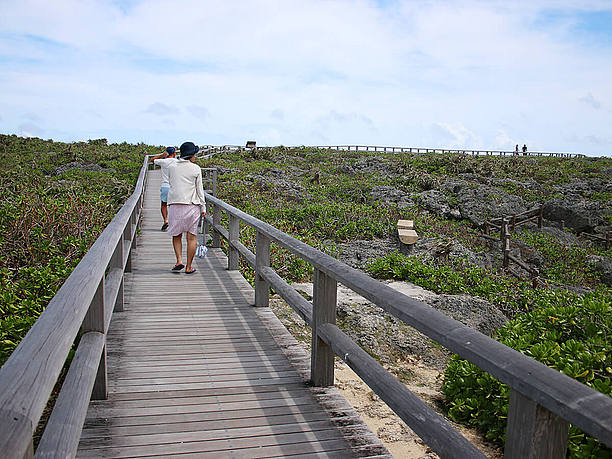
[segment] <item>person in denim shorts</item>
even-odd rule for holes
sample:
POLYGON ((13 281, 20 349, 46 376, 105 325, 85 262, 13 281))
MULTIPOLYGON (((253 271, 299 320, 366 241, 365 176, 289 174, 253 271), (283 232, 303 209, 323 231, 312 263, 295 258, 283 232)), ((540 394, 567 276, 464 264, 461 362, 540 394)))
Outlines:
POLYGON ((178 161, 175 156, 176 152, 176 147, 167 147, 165 152, 151 158, 151 161, 156 165, 160 166, 162 178, 160 191, 161 207, 161 212, 164 222, 161 228, 162 232, 168 229, 168 210, 167 206, 168 196, 168 192, 170 187, 168 179, 168 169, 178 161))

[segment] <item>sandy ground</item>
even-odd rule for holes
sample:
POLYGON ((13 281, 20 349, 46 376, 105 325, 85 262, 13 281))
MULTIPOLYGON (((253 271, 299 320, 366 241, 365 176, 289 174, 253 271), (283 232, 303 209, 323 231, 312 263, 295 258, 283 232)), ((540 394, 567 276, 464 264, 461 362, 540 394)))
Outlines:
POLYGON ((336 386, 345 398, 355 409, 373 433, 379 437, 385 446, 394 457, 404 459, 437 457, 411 429, 388 408, 386 404, 375 395, 372 391, 344 362, 337 362, 335 370, 336 386))
MULTIPOLYGON (((403 459, 432 458, 438 457, 353 371, 340 359, 336 358, 335 373, 336 386, 349 403, 355 408, 372 432, 376 434, 394 457, 403 459)), ((435 403, 443 399, 440 389, 442 384, 442 375, 440 371, 428 367, 416 356, 406 355, 405 359, 394 367, 394 370, 404 370, 411 375, 408 382, 405 382, 406 387, 442 415, 435 403)), ((502 452, 484 441, 477 432, 451 422, 451 425, 465 436, 480 450, 492 458, 503 458, 502 452)), ((435 294, 408 282, 390 282, 390 286, 416 299, 420 299, 435 294)), ((338 285, 338 302, 362 303, 368 301, 344 286, 338 285)), ((297 340, 309 348, 309 337, 305 336, 303 328, 284 323, 293 332, 300 331, 300 336, 296 336, 297 340)), ((293 288, 312 296, 312 284, 293 284, 293 288)), ((286 322, 289 315, 283 314, 282 321, 286 322)))

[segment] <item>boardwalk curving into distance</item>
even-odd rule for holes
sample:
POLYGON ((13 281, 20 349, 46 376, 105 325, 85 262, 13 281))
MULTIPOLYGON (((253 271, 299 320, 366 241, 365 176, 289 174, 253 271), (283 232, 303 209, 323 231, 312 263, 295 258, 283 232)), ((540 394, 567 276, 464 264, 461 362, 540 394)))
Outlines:
POLYGON ((301 349, 268 308, 253 308, 253 290, 239 272, 227 270, 227 260, 221 249, 211 249, 205 259, 196 259, 197 274, 190 275, 170 273, 174 258, 169 235, 160 231, 159 192, 159 170, 148 173, 141 232, 132 262, 132 273, 126 274, 124 311, 113 314, 107 340, 108 366, 108 400, 91 401, 78 449, 78 457, 208 456, 213 457, 281 457, 295 455, 302 457, 390 457, 380 442, 367 428, 335 388, 310 388, 306 383, 309 373, 309 356, 301 349))

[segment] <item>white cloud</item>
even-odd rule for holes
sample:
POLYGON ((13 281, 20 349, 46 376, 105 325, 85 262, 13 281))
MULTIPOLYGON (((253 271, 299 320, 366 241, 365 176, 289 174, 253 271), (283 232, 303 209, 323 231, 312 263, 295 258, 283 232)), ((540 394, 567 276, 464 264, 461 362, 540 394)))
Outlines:
POLYGON ((21 136, 26 137, 42 137, 46 131, 34 123, 27 122, 19 125, 17 133, 21 136))
MULTIPOLYGON (((381 3, 373 0, 251 1, 152 0, 131 2, 121 10, 116 3, 102 0, 44 2, 40 0, 6 0, 0 3, 0 79, 3 89, 0 95, 0 131, 16 133, 27 114, 37 114, 49 135, 75 139, 89 132, 105 132, 109 140, 150 141, 163 145, 169 138, 203 136, 201 143, 242 143, 247 134, 270 142, 288 144, 341 143, 368 143, 382 145, 469 147, 512 149, 524 139, 547 150, 577 151, 587 147, 567 136, 587 142, 585 133, 605 140, 612 118, 610 111, 598 110, 612 100, 612 50, 609 45, 591 46, 575 40, 573 30, 581 18, 577 13, 612 9, 607 1, 485 2, 474 0, 428 0, 381 3), (558 12, 553 22, 549 11, 558 12)), ((607 153, 603 148, 589 142, 591 153, 607 153)))
POLYGON ((481 146, 481 141, 477 135, 461 124, 435 123, 431 126, 432 140, 436 146, 469 147, 484 148, 481 146))
POLYGON ((492 147, 504 151, 515 151, 517 145, 519 145, 519 150, 521 141, 514 138, 510 136, 507 132, 503 130, 499 130, 497 135, 493 143, 492 147))
POLYGON ((283 110, 279 109, 275 109, 270 112, 270 117, 274 119, 281 120, 282 120, 285 118, 285 114, 283 110))
POLYGON ((209 112, 205 107, 196 105, 191 105, 187 107, 187 109, 192 115, 201 120, 206 120, 209 116, 209 112))
POLYGON ((584 137, 585 141, 591 144, 599 146, 607 146, 608 148, 612 147, 612 140, 609 139, 611 138, 604 138, 597 135, 588 135, 584 137))
POLYGON ((596 109, 600 109, 602 105, 600 101, 594 98, 592 94, 590 93, 589 93, 579 98, 580 101, 596 109))
POLYGON ((177 114, 180 112, 179 109, 173 106, 167 105, 160 102, 156 102, 149 105, 145 111, 146 113, 150 113, 155 115, 164 116, 168 116, 177 114))

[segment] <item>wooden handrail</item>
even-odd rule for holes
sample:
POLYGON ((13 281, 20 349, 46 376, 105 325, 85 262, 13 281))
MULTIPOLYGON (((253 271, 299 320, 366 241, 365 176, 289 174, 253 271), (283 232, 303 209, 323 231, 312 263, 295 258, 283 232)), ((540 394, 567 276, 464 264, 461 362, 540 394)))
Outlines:
POLYGON ((342 151, 364 151, 385 152, 389 151, 393 153, 399 152, 400 153, 442 153, 457 154, 495 156, 544 156, 566 158, 572 158, 585 157, 586 155, 578 153, 546 152, 535 152, 531 151, 525 153, 512 151, 496 150, 460 149, 443 148, 383 146, 345 145, 337 146, 315 146, 311 148, 330 149, 342 151))
MULTIPOLYGON (((530 217, 538 216, 541 211, 541 206, 516 214, 512 215, 513 216, 508 215, 504 217, 499 217, 490 219, 489 221, 494 223, 498 222, 502 222, 504 218, 508 218, 515 217, 517 220, 519 217, 532 218, 530 217)), ((520 223, 518 220, 516 223, 520 223)))
MULTIPOLYGON (((73 453, 76 444, 74 438, 80 434, 86 404, 81 403, 78 414, 67 408, 66 401, 74 397, 82 402, 84 392, 89 397, 92 393, 106 396, 106 380, 105 351, 99 337, 105 335, 110 313, 104 309, 122 307, 123 298, 122 283, 116 270, 129 270, 130 258, 129 250, 133 247, 137 223, 140 215, 147 168, 148 156, 144 161, 133 193, 104 230, 81 260, 0 370, 0 457, 5 458, 31 457, 33 453, 32 436, 67 358, 69 352, 80 330, 83 334, 67 376, 66 391, 76 390, 78 394, 65 392, 63 388, 58 399, 58 412, 49 419, 49 431, 62 432, 73 453), (90 386, 81 386, 84 382, 90 386)), ((45 439, 46 432, 41 443, 44 448, 55 443, 52 438, 45 439)))
MULTIPOLYGON (((213 242, 230 234, 221 225, 221 210, 258 231, 258 240, 266 238, 305 260, 328 277, 351 289, 460 356, 476 365, 512 388, 512 412, 525 416, 539 416, 532 422, 518 422, 509 420, 507 447, 507 457, 520 457, 526 451, 516 444, 529 444, 534 454, 540 451, 538 444, 526 442, 525 436, 545 438, 549 437, 566 448, 567 421, 612 447, 612 398, 605 395, 463 324, 417 300, 409 297, 258 219, 214 197, 206 195, 207 203, 214 206, 214 217, 208 220, 213 230, 213 242), (544 423, 537 422, 543 414, 549 413, 552 421, 544 423), (560 436, 546 433, 550 432, 561 432, 560 436)), ((256 268, 256 276, 266 279, 287 302, 312 324, 312 304, 302 298, 268 266, 259 267, 255 256, 249 251, 249 263, 256 268)), ((325 340, 334 349, 339 349, 341 345, 336 339, 337 333, 328 333, 330 325, 322 325, 315 339, 325 340)), ((382 393, 378 388, 370 387, 392 407, 402 405, 401 397, 382 393)), ((229 242, 230 249, 242 254, 248 249, 237 242, 235 227, 234 236, 229 242)), ((364 372, 366 367, 355 369, 366 383, 369 377, 364 372)), ((337 355, 351 365, 350 359, 340 351, 337 355)), ((412 421, 398 412, 397 414, 413 428, 412 421)), ((440 451, 430 444, 436 452, 448 455, 448 451, 440 451)))
MULTIPOLYGON (((287 148, 312 148, 342 151, 364 151, 402 153, 437 153, 460 154, 479 156, 526 156, 570 158, 579 158, 586 157, 586 154, 577 153, 555 152, 538 152, 530 151, 525 153, 513 151, 495 150, 462 149, 440 148, 418 147, 382 146, 366 145, 325 145, 303 146, 292 146, 287 148)), ((216 146, 208 145, 206 148, 215 152, 228 151, 245 150, 246 146, 236 145, 224 145, 216 146)), ((258 148, 271 148, 259 146, 258 148)))

